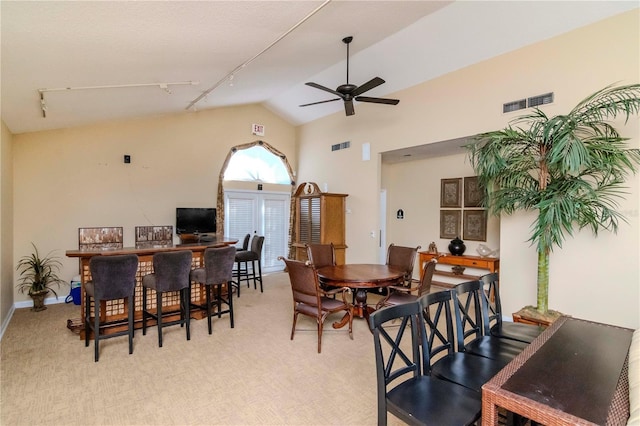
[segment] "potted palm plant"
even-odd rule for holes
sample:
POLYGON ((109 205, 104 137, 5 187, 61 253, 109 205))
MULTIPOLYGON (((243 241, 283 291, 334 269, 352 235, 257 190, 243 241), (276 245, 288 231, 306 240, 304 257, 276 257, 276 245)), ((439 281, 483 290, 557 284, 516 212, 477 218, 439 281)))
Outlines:
POLYGON ((606 120, 615 118, 619 115, 628 118, 640 111, 640 84, 620 86, 608 86, 587 97, 567 114, 549 117, 537 107, 532 113, 514 119, 506 129, 481 134, 467 147, 471 163, 481 183, 486 189, 484 204, 492 214, 511 214, 518 210, 537 211, 529 241, 537 246, 538 263, 537 288, 537 306, 526 306, 519 315, 551 323, 559 314, 548 309, 549 269, 549 257, 554 247, 560 248, 566 237, 571 235, 575 229, 590 228, 597 237, 598 230, 617 232, 619 221, 627 221, 616 209, 618 200, 625 192, 625 179, 631 173, 635 174, 640 163, 640 150, 627 148, 626 141, 606 120))
POLYGON ((61 261, 50 252, 46 255, 41 257, 36 246, 32 243, 35 252, 23 257, 19 261, 16 269, 20 272, 20 277, 17 286, 20 292, 24 294, 26 292, 32 297, 34 305, 31 311, 40 311, 46 309, 44 302, 46 296, 51 290, 57 298, 58 296, 53 287, 59 287, 61 283, 66 283, 58 275, 59 270, 62 265, 61 261))

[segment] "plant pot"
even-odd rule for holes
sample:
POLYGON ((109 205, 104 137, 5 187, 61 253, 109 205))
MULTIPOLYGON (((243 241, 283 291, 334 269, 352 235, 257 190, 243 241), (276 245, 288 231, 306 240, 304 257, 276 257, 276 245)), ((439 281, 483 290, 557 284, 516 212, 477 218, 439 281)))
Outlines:
POLYGON ((44 303, 45 298, 46 296, 49 292, 48 290, 44 290, 39 292, 33 293, 30 294, 33 300, 33 306, 30 310, 36 312, 41 311, 47 309, 47 308, 44 303))

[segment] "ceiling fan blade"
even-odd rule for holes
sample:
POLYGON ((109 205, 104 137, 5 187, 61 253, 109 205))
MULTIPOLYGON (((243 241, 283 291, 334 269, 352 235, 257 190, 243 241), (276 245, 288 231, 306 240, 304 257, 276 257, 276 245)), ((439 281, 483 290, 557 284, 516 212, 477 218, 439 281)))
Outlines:
POLYGON ((328 92, 340 97, 340 98, 344 99, 344 95, 341 93, 334 90, 318 84, 316 83, 311 82, 307 82, 306 85, 328 92))
POLYGON ((355 114, 355 112, 353 102, 352 100, 349 100, 344 102, 345 110, 347 116, 350 116, 355 114))
POLYGON ((386 82, 382 78, 376 77, 360 86, 355 90, 353 91, 352 96, 356 96, 374 88, 386 82))
POLYGON ((366 97, 360 96, 355 98, 357 101, 362 102, 377 103, 381 104, 396 105, 399 103, 399 99, 390 99, 384 98, 366 97))
POLYGON ((341 100, 340 98, 336 98, 332 99, 321 101, 311 103, 300 105, 298 106, 303 107, 319 104, 341 100))

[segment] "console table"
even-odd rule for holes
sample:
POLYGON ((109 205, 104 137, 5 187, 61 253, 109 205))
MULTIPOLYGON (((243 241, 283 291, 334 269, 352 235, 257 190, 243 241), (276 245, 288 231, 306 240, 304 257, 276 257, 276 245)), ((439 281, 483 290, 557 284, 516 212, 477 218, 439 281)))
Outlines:
MULTIPOLYGON (((499 271, 499 258, 493 257, 486 257, 462 255, 458 256, 447 253, 433 253, 422 251, 419 254, 421 278, 425 263, 438 256, 438 263, 441 264, 487 270, 487 273, 494 273, 499 271)), ((444 276, 464 280, 477 280, 482 275, 464 274, 456 274, 452 272, 436 268, 434 275, 444 276)), ((433 285, 452 288, 455 284, 437 281, 433 281, 433 285)))
POLYGON ((498 406, 541 424, 550 425, 625 425, 629 414, 629 393, 628 356, 633 330, 615 326, 561 316, 494 377, 482 387, 482 425, 498 425, 498 406))
MULTIPOLYGON (((67 327, 73 330, 79 330, 81 338, 84 338, 85 293, 84 288, 85 283, 91 279, 89 263, 92 256, 104 256, 128 254, 137 254, 139 261, 136 276, 136 283, 134 300, 135 320, 135 327, 140 329, 142 318, 142 290, 141 282, 143 276, 153 272, 153 254, 160 252, 186 250, 191 250, 193 254, 192 268, 198 268, 204 265, 203 258, 205 249, 212 247, 219 247, 237 243, 238 239, 232 239, 217 234, 210 242, 183 244, 159 244, 140 243, 133 247, 117 248, 68 250, 65 256, 80 259, 81 278, 82 288, 81 292, 80 319, 69 319, 67 327)), ((124 326, 119 323, 127 318, 127 307, 123 299, 111 301, 103 301, 100 310, 103 322, 115 322, 115 326, 104 331, 106 333, 119 331, 124 326)), ((168 307, 167 311, 178 309, 180 301, 177 293, 164 293, 162 303, 163 308, 168 307)), ((205 292, 200 284, 192 284, 191 300, 198 304, 204 304, 205 292)), ((199 319, 205 316, 205 313, 193 310, 191 314, 193 318, 199 319)))

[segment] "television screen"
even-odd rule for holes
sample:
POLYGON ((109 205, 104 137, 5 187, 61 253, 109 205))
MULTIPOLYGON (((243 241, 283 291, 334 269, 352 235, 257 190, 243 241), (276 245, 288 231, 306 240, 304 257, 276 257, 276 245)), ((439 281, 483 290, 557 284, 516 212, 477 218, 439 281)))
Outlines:
POLYGON ((208 233, 216 233, 216 208, 176 208, 176 234, 183 234, 208 233))

